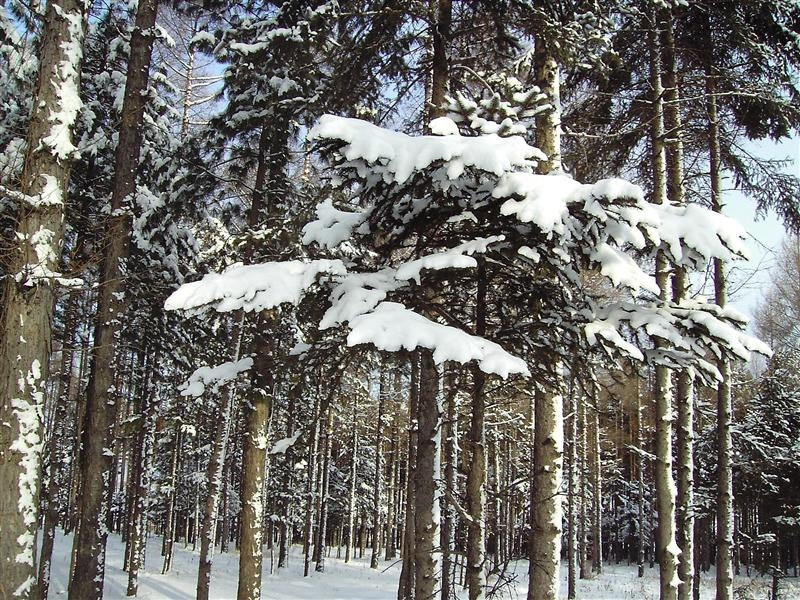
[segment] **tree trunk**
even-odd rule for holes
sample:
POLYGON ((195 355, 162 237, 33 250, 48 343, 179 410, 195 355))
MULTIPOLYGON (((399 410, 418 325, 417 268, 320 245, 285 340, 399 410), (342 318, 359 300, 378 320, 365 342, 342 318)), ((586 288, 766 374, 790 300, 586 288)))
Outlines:
MULTIPOLYGON (((271 411, 273 386, 268 343, 262 339, 266 348, 259 344, 260 348, 255 357, 251 390, 245 410, 245 420, 243 442, 241 535, 240 548, 239 573, 237 595, 237 600, 259 600, 261 591, 264 533, 263 521, 264 515, 263 492, 267 447, 267 429, 271 411)), ((261 327, 268 327, 264 322, 261 327)))
POLYGON ((306 496, 306 510, 304 528, 304 577, 308 576, 310 571, 312 539, 315 507, 316 481, 316 464, 318 445, 318 433, 320 426, 320 402, 318 394, 315 394, 312 422, 308 436, 307 469, 306 496))
POLYGON ((644 484, 643 431, 642 423, 643 413, 640 390, 639 389, 639 378, 636 376, 636 433, 635 433, 637 449, 638 449, 636 461, 637 472, 638 506, 637 522, 638 536, 637 563, 637 576, 641 579, 644 575, 645 548, 647 541, 646 527, 645 520, 645 489, 644 484))
MULTIPOLYGON (((693 547, 694 543, 693 488, 694 483, 693 430, 693 376, 691 368, 675 373, 675 400, 678 412, 677 435, 677 457, 678 463, 676 528, 682 558, 678 565, 678 574, 681 581, 678 588, 678 600, 691 600, 693 596, 693 547)), ((685 205, 683 157, 683 130, 680 109, 680 93, 678 87, 672 12, 666 9, 662 37, 664 75, 664 118, 666 127, 665 136, 671 142, 666 145, 667 187, 667 198, 675 205, 685 205)), ((684 301, 688 295, 688 281, 685 268, 676 267, 673 278, 673 300, 678 303, 684 301)))
POLYGON ((388 470, 389 476, 389 481, 387 493, 388 500, 387 515, 387 538, 385 548, 385 560, 394 560, 396 556, 397 524, 397 514, 399 505, 397 501, 398 480, 399 424, 399 412, 398 408, 401 391, 401 376, 397 361, 395 363, 393 389, 393 395, 391 403, 392 409, 392 417, 390 441, 390 449, 388 470))
MULTIPOLYGON (((676 600, 679 579, 677 569, 680 550, 677 544, 675 518, 676 490, 672 472, 672 391, 670 383, 670 370, 663 366, 656 366, 656 442, 655 481, 658 517, 656 552, 659 563, 660 585, 660 600, 676 600)), ((654 11, 652 27, 649 33, 651 58, 650 72, 653 103, 653 115, 651 131, 653 159, 653 203, 660 204, 666 203, 666 161, 664 149, 664 123, 662 75, 659 32, 658 28, 662 25, 660 13, 654 11)), ((667 302, 669 293, 669 277, 667 261, 662 252, 656 257, 656 280, 661 290, 660 301, 667 302)), ((656 341, 656 349, 664 348, 664 342, 656 341)))
POLYGON ((415 489, 415 539, 414 546, 415 600, 432 600, 439 588, 439 578, 440 574, 437 556, 439 534, 438 493, 436 481, 438 473, 440 430, 440 408, 438 402, 438 393, 439 375, 430 350, 420 350, 420 383, 418 413, 418 443, 416 469, 414 473, 415 489))
POLYGON ((65 465, 68 457, 62 462, 59 458, 59 442, 63 442, 66 438, 67 405, 69 401, 72 384, 72 374, 74 358, 74 343, 77 324, 76 314, 78 294, 72 290, 68 295, 64 331, 58 390, 55 401, 54 417, 48 442, 47 456, 49 465, 46 496, 47 504, 42 531, 42 546, 39 560, 38 579, 38 591, 40 600, 46 600, 48 595, 52 554, 58 515, 58 501, 59 479, 57 471, 65 465))
POLYGON ((183 440, 182 430, 183 424, 179 418, 175 423, 174 446, 172 456, 170 472, 170 486, 167 503, 167 510, 164 535, 163 558, 162 574, 166 574, 170 570, 176 533, 176 500, 178 480, 178 468, 181 463, 181 447, 183 440))
MULTIPOLYGON (((476 364, 471 367, 473 385, 471 401, 471 416, 470 427, 467 438, 470 459, 466 483, 466 510, 470 518, 467 524, 466 580, 469 594, 469 600, 480 600, 484 597, 486 585, 485 560, 486 534, 485 530, 486 512, 486 481, 487 477, 485 420, 486 405, 485 392, 486 376, 476 364)), ((475 335, 483 337, 486 332, 486 304, 487 280, 485 260, 479 257, 476 277, 477 283, 475 323, 475 335)))
POLYGON ((350 562, 353 544, 354 532, 354 525, 356 494, 356 489, 358 462, 359 441, 358 430, 358 397, 355 393, 353 396, 353 405, 351 425, 351 446, 352 452, 349 473, 348 499, 347 506, 347 532, 344 563, 350 562))
POLYGON ((529 585, 528 600, 558 600, 560 579, 559 575, 561 544, 561 525, 562 511, 560 490, 562 479, 563 445, 563 398, 551 390, 537 390, 535 401, 534 460, 534 483, 533 492, 534 504, 533 525, 531 533, 532 553, 532 577, 529 585))
POLYGON ((592 381, 592 392, 594 404, 592 434, 592 482, 593 498, 592 515, 593 521, 592 525, 593 549, 592 557, 593 569, 598 574, 602 573, 603 557, 602 494, 603 485, 602 476, 602 462, 600 438, 599 405, 599 396, 596 381, 592 381))
POLYGON ((115 160, 110 212, 107 223, 98 297, 97 316, 91 375, 87 392, 87 405, 82 437, 80 497, 82 504, 82 511, 75 539, 75 568, 69 583, 69 596, 86 600, 101 600, 104 581, 108 485, 113 457, 106 451, 111 445, 111 429, 116 420, 115 363, 121 319, 125 305, 124 292, 125 288, 122 264, 129 251, 132 217, 129 209, 136 191, 136 177, 143 134, 143 120, 146 98, 158 0, 140 0, 130 42, 130 53, 115 160))
POLYGON ((385 365, 381 365, 378 399, 378 410, 375 434, 375 470, 373 482, 373 533, 372 554, 369 568, 378 569, 378 560, 381 549, 381 534, 380 504, 382 489, 382 472, 383 418, 385 407, 385 398, 388 390, 387 375, 385 369, 385 365))
MULTIPOLYGON (((457 392, 455 376, 455 372, 452 368, 447 371, 446 388, 446 419, 443 425, 443 451, 446 458, 445 473, 445 489, 448 494, 455 495, 457 486, 456 474, 458 461, 458 447, 456 441, 458 437, 457 392)), ((455 546, 455 522, 453 509, 449 502, 444 501, 443 506, 445 512, 442 521, 441 543, 442 549, 442 573, 441 600, 449 600, 453 595, 453 583, 452 576, 454 563, 453 558, 455 546)))
MULTIPOLYGON (((211 455, 208 466, 206 476, 208 489, 203 511, 201 528, 199 533, 200 541, 200 551, 197 583, 196 600, 208 600, 210 584, 213 553, 215 543, 216 525, 223 475, 224 462, 228 448, 228 441, 231 425, 231 418, 234 413, 234 406, 236 395, 235 384, 232 383, 224 403, 223 417, 217 421, 211 455)), ((242 317, 239 323, 234 360, 238 360, 240 353, 244 325, 242 317)))
MULTIPOLYGON (((733 494, 731 425, 732 417, 731 365, 729 358, 723 357, 718 362, 718 369, 722 376, 717 389, 717 495, 716 531, 717 535, 716 582, 716 600, 733 600, 732 558, 733 538, 733 494)), ((720 135, 713 62, 713 47, 709 45, 709 62, 706 71, 709 160, 712 210, 721 214, 723 208, 722 199, 722 182, 720 150, 720 135)), ((727 299, 727 279, 723 262, 716 258, 714 265, 715 302, 720 306, 725 307, 727 299)))
POLYGON ((35 560, 43 429, 44 390, 51 347, 54 289, 57 284, 64 228, 64 216, 69 179, 74 157, 72 135, 76 113, 88 4, 79 0, 54 0, 47 5, 41 41, 38 82, 27 137, 27 151, 19 192, 15 234, 19 245, 3 265, 4 279, 2 294, 2 340, 0 352, 0 490, 0 580, 4 589, 17 598, 37 598, 35 560))
MULTIPOLYGON (((579 482, 577 463, 577 447, 578 429, 577 425, 578 415, 578 399, 574 383, 570 387, 569 399, 570 417, 570 429, 568 463, 568 471, 569 475, 568 488, 568 598, 572 600, 576 598, 576 586, 578 551, 577 512, 577 493, 579 482)), ((577 370, 570 374, 574 379, 577 375, 577 370)))
POLYGON ((319 500, 319 509, 317 539, 315 550, 317 556, 315 568, 315 572, 324 572, 325 568, 326 548, 327 544, 328 510, 331 450, 332 426, 332 417, 330 407, 325 407, 325 413, 326 417, 325 422, 323 446, 323 459, 321 465, 319 500))
POLYGON ((416 476, 418 437, 418 423, 417 418, 420 386, 419 359, 417 354, 411 354, 411 363, 410 389, 409 402, 408 447, 407 454, 405 508, 402 551, 402 564, 398 588, 398 600, 409 600, 414 598, 415 580, 414 560, 415 552, 414 548, 415 538, 416 476))

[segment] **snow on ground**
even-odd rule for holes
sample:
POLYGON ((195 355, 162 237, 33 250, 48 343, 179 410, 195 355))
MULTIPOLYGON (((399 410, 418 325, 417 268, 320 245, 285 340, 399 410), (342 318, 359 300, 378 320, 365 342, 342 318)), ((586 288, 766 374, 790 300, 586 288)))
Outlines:
MULTIPOLYGON (((302 550, 297 546, 291 551, 289 568, 269 576, 270 563, 269 550, 265 551, 265 573, 262 589, 263 600, 395 600, 400 563, 382 563, 378 571, 369 569, 369 548, 362 559, 356 559, 347 564, 336 558, 336 548, 332 549, 331 558, 326 559, 326 573, 313 573, 307 578, 302 578, 302 550)), ((140 573, 138 598, 149 600, 194 600, 198 560, 198 554, 176 543, 171 572, 161 576, 161 537, 150 537, 147 545, 146 570, 140 573)), ((658 574, 656 569, 646 569, 645 578, 637 579, 635 566, 620 565, 604 565, 604 573, 592 580, 578 580, 578 599, 583 600, 656 600, 658 596, 658 574)), ((215 600, 236 599, 238 553, 215 554, 210 597, 215 600)), ((110 535, 108 542, 108 564, 106 572, 104 599, 119 600, 126 598, 127 574, 122 571, 123 543, 118 535, 110 535)), ((49 598, 66 598, 67 575, 72 537, 57 534, 53 558, 52 577, 49 598)), ((769 578, 736 578, 735 586, 738 600, 761 600, 768 598, 769 578)), ((527 592, 527 563, 520 562, 510 566, 510 575, 515 578, 515 584, 498 591, 497 599, 524 600, 527 592)), ((796 578, 782 580, 782 600, 800 600, 800 581, 796 578)), ((710 600, 714 598, 714 572, 703 574, 700 598, 710 600)), ((562 598, 566 598, 566 567, 562 564, 562 598)), ((459 590, 459 599, 466 599, 466 593, 459 590)))

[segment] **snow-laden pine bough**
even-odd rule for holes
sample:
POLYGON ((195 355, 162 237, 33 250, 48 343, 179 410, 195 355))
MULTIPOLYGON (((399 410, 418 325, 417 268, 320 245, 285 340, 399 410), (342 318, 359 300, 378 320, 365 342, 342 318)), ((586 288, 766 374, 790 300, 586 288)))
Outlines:
MULTIPOLYGON (((641 267, 660 253, 677 266, 700 269, 713 259, 728 261, 745 254, 744 234, 735 223, 702 208, 648 204, 640 187, 615 178, 584 185, 564 175, 538 175, 533 172, 545 155, 527 142, 521 117, 541 103, 538 95, 520 94, 514 103, 491 106, 507 116, 494 129, 475 107, 452 101, 452 115, 435 120, 432 136, 409 136, 359 120, 325 115, 309 134, 332 167, 332 196, 349 198, 337 207, 330 198, 317 205, 317 219, 304 226, 302 240, 308 254, 300 260, 233 266, 182 286, 166 301, 166 308, 198 312, 209 310, 279 311, 296 306, 313 291, 325 295, 326 310, 311 323, 298 323, 300 360, 318 348, 322 354, 333 345, 370 345, 385 352, 427 350, 419 355, 418 457, 414 480, 417 489, 414 563, 418 582, 438 577, 433 550, 439 524, 434 484, 439 434, 436 363, 473 363, 477 373, 532 376, 538 390, 553 397, 546 404, 560 410, 560 365, 570 353, 602 353, 613 359, 626 358, 678 368, 693 368, 706 382, 720 378, 713 361, 722 354, 748 360, 751 351, 770 352, 763 344, 743 333, 744 319, 732 311, 698 300, 675 302, 660 301, 657 281, 641 267), (587 285, 587 279, 600 279, 604 285, 587 285), (482 335, 470 332, 472 322, 482 335)), ((559 540, 561 516, 556 502, 548 533, 559 540)), ((561 420, 557 409, 550 418, 556 431, 561 420)))
POLYGON ((529 374, 539 368, 526 351, 548 349, 558 354, 575 341, 606 354, 680 368, 692 365, 703 379, 711 383, 720 376, 713 362, 723 354, 747 361, 752 351, 769 354, 767 346, 744 333, 745 318, 735 311, 697 298, 677 303, 658 300, 656 280, 642 268, 661 250, 674 265, 698 270, 714 259, 728 261, 745 256, 744 232, 734 221, 699 206, 650 205, 639 187, 617 178, 584 185, 565 175, 540 175, 532 173, 542 154, 518 133, 504 137, 494 134, 461 135, 455 119, 439 118, 434 130, 447 135, 411 136, 354 119, 325 115, 310 134, 333 167, 334 185, 350 194, 350 200, 340 209, 328 198, 317 206, 317 218, 302 229, 309 258, 252 265, 237 264, 182 286, 165 301, 167 310, 263 311, 298 305, 311 289, 327 290, 328 308, 315 327, 328 336, 344 338, 349 347, 368 343, 385 352, 429 348, 436 363, 475 361, 483 372, 496 375, 529 374), (447 289, 477 265, 476 254, 484 255, 495 283, 497 340, 484 339, 469 332, 447 289), (598 275, 609 284, 600 289, 585 284, 585 273, 598 275), (609 286, 617 289, 616 299, 609 299, 609 286), (653 339, 667 342, 654 348, 653 339))

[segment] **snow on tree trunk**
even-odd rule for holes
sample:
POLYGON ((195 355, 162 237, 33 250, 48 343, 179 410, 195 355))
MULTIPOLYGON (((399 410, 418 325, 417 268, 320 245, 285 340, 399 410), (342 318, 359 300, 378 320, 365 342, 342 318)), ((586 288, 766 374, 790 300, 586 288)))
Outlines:
MULTIPOLYGON (((578 415, 578 398, 573 380, 569 393, 570 427, 568 464, 568 550, 568 596, 570 600, 576 598, 576 584, 578 551, 577 512, 577 499, 579 483, 577 445, 578 429, 577 425, 578 415)), ((578 375, 574 372, 570 375, 574 378, 578 375)))
MULTIPOLYGON (((731 367, 729 358, 723 357, 718 361, 718 368, 722 376, 717 389, 717 501, 716 524, 717 539, 716 576, 716 600, 733 600, 732 558, 734 510, 733 506, 732 445, 731 433, 732 415, 731 367)), ((709 44, 709 61, 707 66, 706 81, 709 159, 712 209, 716 212, 722 212, 722 185, 719 119, 717 105, 714 68, 711 62, 713 54, 713 46, 709 44)), ((724 264, 719 260, 714 260, 714 273, 715 300, 718 305, 725 306, 727 299, 727 284, 724 264)))
POLYGON ((47 5, 41 42, 39 78, 27 138, 27 153, 17 198, 16 239, 18 244, 4 268, 2 324, 3 342, 0 355, 0 485, 3 491, 0 495, 0 584, 8 598, 36 599, 35 540, 39 516, 40 474, 43 439, 44 386, 52 336, 51 325, 55 286, 60 278, 58 273, 63 235, 66 195, 75 149, 72 143, 73 128, 81 103, 78 93, 88 4, 81 0, 54 0, 47 5))
MULTIPOLYGON (((486 403, 485 392, 486 376, 476 364, 472 368, 473 387, 471 401, 471 420, 467 438, 470 458, 466 484, 466 509, 470 519, 467 524, 466 580, 469 594, 469 600, 479 600, 484 597, 486 585, 485 561, 486 534, 485 530, 486 512, 486 481, 487 477, 485 421, 486 403)), ((487 278, 485 260, 481 257, 478 262, 475 319, 475 334, 483 337, 486 332, 486 306, 487 278)))
MULTIPOLYGON (((678 413, 677 432, 677 512, 676 517, 677 539, 682 558, 678 566, 678 572, 681 582, 678 589, 679 600, 690 600, 693 596, 693 533, 694 523, 693 490, 694 482, 693 459, 693 376, 690 367, 675 373, 675 401, 678 413)), ((681 206, 685 204, 684 180, 683 129, 680 107, 680 94, 676 72, 676 62, 672 12, 668 8, 664 13, 664 25, 662 31, 662 46, 664 77, 664 123, 670 142, 666 146, 667 186, 667 197, 672 204, 681 206)), ((675 267, 673 275, 673 300, 679 304, 688 297, 689 284, 685 267, 675 267)))
POLYGON ((105 569, 107 505, 113 453, 111 449, 111 430, 116 417, 115 360, 125 301, 124 297, 125 283, 123 263, 129 252, 132 216, 130 209, 136 189, 136 177, 142 138, 144 113, 158 0, 141 0, 138 5, 135 22, 130 41, 130 53, 115 160, 110 212, 105 233, 106 243, 101 267, 92 368, 87 395, 86 418, 83 425, 82 439, 80 496, 82 507, 77 533, 74 539, 75 567, 69 582, 69 595, 84 600, 101 600, 105 569))
POLYGON ((169 479, 169 487, 166 512, 164 533, 162 574, 166 574, 170 570, 176 533, 176 526, 177 522, 176 507, 178 476, 178 471, 182 461, 182 457, 181 448, 183 440, 182 430, 183 425, 181 420, 176 420, 169 479))
POLYGON ((316 563, 315 572, 324 572, 327 542, 329 493, 331 465, 332 412, 331 407, 326 405, 324 411, 325 421, 323 437, 323 448, 319 479, 320 483, 318 496, 319 500, 318 507, 318 525, 315 549, 316 563))
POLYGON ((383 455, 382 457, 383 434, 383 419, 385 408, 386 396, 388 392, 387 373, 382 364, 380 370, 380 379, 378 395, 378 409, 375 433, 375 469, 373 483, 373 513, 372 520, 373 530, 372 553, 370 563, 370 568, 377 569, 381 550, 381 519, 380 510, 381 506, 383 455))
POLYGON ((414 352, 411 356, 411 364, 408 424, 408 444, 406 474, 406 486, 402 552, 402 564, 398 588, 397 600, 406 600, 414 598, 415 578, 415 552, 414 548, 415 540, 416 473, 419 432, 417 415, 418 411, 420 384, 419 386, 419 355, 414 352))
POLYGON ((439 450, 440 407, 438 401, 439 375, 430 350, 420 350, 420 387, 418 405, 418 442, 416 467, 414 472, 415 488, 415 540, 414 544, 415 600, 432 600, 439 589, 440 568, 437 550, 439 541, 438 500, 436 480, 439 450))
POLYGON ((601 443, 599 413, 599 398, 597 382, 592 381, 592 398, 594 405, 592 430, 592 459, 591 463, 592 489, 592 544, 593 548, 592 557, 592 568, 598 574, 602 573, 603 561, 603 531, 602 508, 602 492, 603 488, 601 443))
POLYGON ((356 489, 358 462, 359 441, 358 430, 358 396, 353 393, 353 402, 351 426, 351 456, 349 472, 349 480, 347 506, 347 521, 346 532, 345 563, 350 562, 353 545, 355 508, 356 498, 356 489))
MULTIPOLYGON (((673 464, 672 451, 672 392, 669 369, 660 365, 656 367, 655 395, 656 399, 655 481, 658 518, 656 542, 656 552, 659 562, 660 586, 660 600, 676 600, 678 586, 680 582, 677 569, 680 550, 677 544, 675 519, 676 489, 672 471, 673 464)), ((649 32, 650 42, 650 70, 653 113, 651 128, 653 182, 653 203, 666 204, 666 160, 664 148, 664 123, 662 73, 658 27, 660 23, 657 11, 653 11, 652 27, 649 32)), ((667 301, 669 292, 669 277, 667 260, 662 251, 656 256, 656 280, 661 292, 660 297, 662 301, 667 301)), ((656 350, 664 348, 664 342, 656 341, 656 350)))
POLYGON ((556 600, 559 596, 562 516, 561 491, 563 464, 563 400, 561 395, 549 390, 536 389, 535 405, 533 506, 534 510, 531 534, 532 554, 532 573, 528 595, 529 600, 556 600))
MULTIPOLYGON (((200 542, 200 554, 198 562, 198 572, 196 592, 196 600, 209 600, 209 595, 213 553, 216 533, 216 525, 223 479, 223 472, 231 426, 231 417, 234 412, 234 406, 236 398, 236 387, 232 384, 225 397, 222 417, 217 420, 212 444, 212 450, 207 469, 207 494, 204 504, 201 527, 199 532, 200 542)), ((234 355, 234 361, 238 360, 240 354, 244 323, 243 316, 238 325, 234 355)), ((199 520, 197 513, 194 520, 199 520)))
MULTIPOLYGON (((563 384, 560 361, 555 357, 549 357, 555 375, 553 381, 547 383, 548 389, 536 387, 535 398, 532 510, 532 525, 530 535, 531 553, 530 580, 528 594, 529 600, 552 600, 558 598, 562 524, 562 504, 561 487, 563 472, 563 399, 560 391, 563 384)), ((534 66, 537 85, 550 101, 552 109, 536 117, 536 135, 538 148, 548 157, 536 167, 542 174, 561 172, 560 125, 561 119, 559 97, 560 78, 558 65, 542 36, 538 36, 534 50, 534 66)))
MULTIPOLYGON (((446 418, 442 428, 443 434, 443 453, 446 461, 444 487, 446 491, 445 497, 449 494, 455 494, 457 489, 458 441, 458 391, 456 387, 456 371, 452 368, 447 371, 445 382, 445 402, 446 418)), ((453 573, 455 549, 455 512, 450 502, 445 500, 442 504, 443 512, 441 542, 442 550, 442 577, 441 600, 449 600, 453 593, 454 584, 453 579, 453 573)))
MULTIPOLYGON (((271 397, 274 385, 269 358, 271 346, 262 338, 255 359, 250 391, 245 402, 245 411, 242 459, 242 500, 240 554, 237 596, 238 600, 259 600, 261 591, 264 533, 264 516, 263 493, 267 447, 267 431, 271 410, 271 397)), ((259 329, 268 326, 263 322, 258 325, 259 329)))

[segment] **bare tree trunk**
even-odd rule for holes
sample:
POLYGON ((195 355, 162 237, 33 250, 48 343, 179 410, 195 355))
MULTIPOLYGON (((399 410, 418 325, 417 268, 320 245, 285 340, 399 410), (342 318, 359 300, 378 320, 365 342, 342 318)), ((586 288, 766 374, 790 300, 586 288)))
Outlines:
POLYGON ((170 486, 164 535, 163 559, 162 574, 166 574, 170 570, 173 553, 174 541, 176 533, 176 500, 178 480, 177 474, 179 465, 181 464, 181 447, 183 440, 182 429, 183 425, 181 420, 176 420, 175 427, 175 431, 174 446, 172 456, 170 472, 170 486))
POLYGON ((437 487, 436 482, 439 454, 440 408, 438 402, 438 393, 439 375, 430 350, 420 350, 420 385, 418 411, 418 439, 417 460, 415 472, 415 539, 414 546, 415 600, 432 600, 439 588, 439 579, 440 573, 437 558, 439 531, 437 487))
MULTIPOLYGON (((533 477, 530 571, 528 600, 556 600, 559 592, 559 574, 561 543, 561 520, 562 510, 560 490, 563 473, 563 399, 559 391, 563 384, 558 358, 553 360, 554 381, 548 384, 552 389, 537 388, 535 394, 533 477)), ((560 77, 558 65, 542 35, 536 37, 534 52, 534 65, 536 80, 542 92, 548 95, 553 109, 547 113, 537 116, 537 145, 548 158, 537 166, 540 173, 561 172, 560 124, 560 77)))
MULTIPOLYGON (((446 494, 454 495, 456 491, 456 476, 458 456, 458 447, 456 442, 458 435, 457 394, 455 372, 452 368, 447 371, 446 388, 446 419, 443 425, 443 451, 446 458, 445 473, 445 486, 446 494)), ((450 600, 453 594, 453 584, 452 575, 454 563, 453 558, 455 542, 455 523, 453 507, 445 500, 443 504, 444 513, 442 523, 441 543, 442 549, 442 573, 441 600, 450 600)))
POLYGON ((382 455, 383 435, 383 419, 385 408, 385 398, 388 390, 387 375, 385 371, 385 365, 381 364, 378 398, 378 409, 375 433, 375 470, 373 482, 373 538, 370 568, 378 569, 378 560, 381 549, 381 533, 380 504, 382 489, 382 479, 383 459, 382 455))
MULTIPOLYGON (((215 542, 216 526, 223 475, 224 462, 228 448, 228 441, 231 425, 231 418, 234 413, 234 404, 236 396, 235 384, 231 384, 229 392, 224 400, 224 409, 221 418, 217 421, 211 455, 207 470, 207 496, 205 501, 200 532, 200 551, 196 595, 196 600, 209 600, 209 594, 213 553, 215 542)), ((242 315, 238 327, 237 340, 234 355, 234 360, 238 360, 240 352, 244 325, 242 315)))
POLYGON ((587 439, 586 400, 578 402, 579 451, 579 500, 580 504, 578 533, 579 575, 580 579, 589 579, 591 572, 587 551, 588 519, 587 509, 588 503, 588 484, 589 474, 587 464, 587 439))
MULTIPOLYGON (((672 470, 673 465, 672 452, 672 391, 670 383, 670 370, 663 366, 657 366, 655 391, 656 399, 656 414, 655 481, 658 515, 656 550, 659 563, 660 585, 660 600, 676 600, 678 588, 678 559, 680 550, 677 544, 675 515, 676 505, 676 490, 672 470)), ((663 25, 663 12, 653 10, 652 17, 653 22, 649 33, 651 59, 650 70, 653 105, 653 116, 651 130, 653 161, 653 203, 660 204, 667 202, 666 185, 666 159, 664 149, 664 122, 662 72, 659 31, 663 25)), ((669 275, 667 261, 662 252, 656 257, 656 280, 661 290, 660 301, 667 302, 669 295, 669 275)), ((660 348, 665 344, 658 340, 655 347, 660 348)))
POLYGON ((306 510, 304 528, 304 577, 308 576, 310 571, 312 539, 315 507, 316 481, 316 464, 318 444, 318 433, 320 426, 320 402, 318 394, 315 394, 315 399, 312 422, 308 435, 307 469, 306 496, 306 510))
POLYGON ((239 574, 237 590, 237 600, 259 600, 261 591, 264 533, 263 519, 264 514, 263 491, 267 450, 267 429, 272 405, 271 401, 274 383, 268 358, 271 353, 261 345, 260 351, 256 353, 253 371, 255 381, 250 383, 252 392, 249 396, 249 403, 245 410, 245 421, 243 443, 241 537, 240 546, 239 574))
POLYGON ((76 316, 78 295, 76 291, 70 291, 67 300, 58 390, 55 401, 54 416, 49 439, 47 452, 49 467, 46 496, 47 500, 47 507, 42 528, 42 545, 39 562, 38 579, 38 591, 40 600, 46 600, 48 595, 52 554, 58 515, 57 497, 59 488, 59 479, 56 472, 63 463, 58 457, 59 449, 58 442, 65 440, 67 413, 67 406, 70 396, 74 358, 74 343, 77 324, 76 316))
POLYGON ((561 516, 562 512, 560 490, 562 478, 563 444, 563 413, 562 396, 551 391, 537 390, 535 408, 534 452, 534 486, 533 490, 534 504, 533 526, 531 533, 533 571, 528 594, 529 599, 542 600, 557 600, 559 592, 559 575, 561 544, 561 516))
POLYGON ((414 562, 416 489, 415 485, 416 475, 418 436, 418 423, 417 418, 420 386, 419 359, 417 354, 411 354, 411 369, 409 407, 408 444, 406 476, 406 492, 402 552, 402 565, 398 588, 398 600, 409 600, 414 598, 415 583, 415 575, 414 562))
MULTIPOLYGON (((731 425, 732 415, 731 367, 729 358, 723 357, 718 362, 718 369, 722 376, 717 389, 717 496, 716 531, 717 535, 716 582, 716 600, 733 600, 732 556, 733 540, 733 494, 731 425)), ((719 120, 716 95, 716 85, 713 63, 713 47, 709 33, 709 59, 706 71, 709 160, 712 210, 721 213, 723 208, 719 120)), ((727 280, 722 260, 715 259, 714 267, 715 302, 720 306, 725 306, 727 299, 727 280)))
POLYGON ((593 570, 598 574, 602 573, 603 557, 602 494, 602 460, 600 439, 599 398, 596 381, 592 382, 594 409, 594 416, 592 430, 592 441, 593 445, 592 456, 592 478, 593 498, 592 517, 593 555, 592 553, 593 570))
POLYGON ((317 539, 315 550, 317 557, 315 568, 315 572, 324 572, 325 568, 326 549, 327 541, 329 488, 330 472, 332 427, 332 417, 330 407, 326 407, 325 411, 326 417, 326 422, 324 430, 323 451, 323 459, 321 465, 319 500, 319 509, 317 539))
POLYGON ((393 394, 391 403, 392 409, 392 418, 390 440, 390 449, 388 470, 389 476, 387 495, 388 499, 387 516, 387 538, 385 548, 385 560, 394 560, 396 556, 397 522, 398 503, 397 498, 398 478, 399 426, 398 417, 399 413, 398 406, 401 390, 400 370, 396 361, 395 363, 393 389, 393 394))
POLYGON ((117 147, 115 153, 114 178, 101 270, 92 368, 87 396, 87 405, 82 438, 80 497, 82 504, 82 511, 75 539, 75 568, 69 583, 69 596, 86 600, 101 600, 105 570, 105 560, 107 504, 112 458, 106 450, 111 444, 112 428, 116 419, 116 399, 114 391, 115 358, 117 351, 118 337, 125 305, 122 263, 129 253, 132 214, 127 210, 136 191, 136 177, 143 134, 143 120, 146 98, 158 0, 141 0, 138 5, 134 28, 131 34, 130 53, 117 147))
POLYGON ((578 415, 578 397, 574 388, 574 379, 578 373, 572 372, 573 383, 570 387, 569 399, 570 417, 570 432, 568 462, 568 534, 568 599, 573 600, 577 597, 576 586, 578 552, 577 511, 577 501, 576 497, 579 483, 577 463, 578 459, 577 453, 578 429, 577 425, 578 415))
POLYGON ((146 518, 146 507, 149 475, 147 462, 148 442, 151 427, 154 427, 155 401, 150 398, 150 375, 152 368, 152 359, 145 362, 143 381, 138 392, 140 398, 138 416, 140 420, 140 428, 136 433, 133 454, 134 465, 133 474, 129 480, 127 485, 133 489, 131 511, 129 517, 128 540, 129 552, 127 596, 136 596, 138 589, 138 576, 143 545, 143 525, 146 518))
POLYGON ((637 574, 640 579, 644 576, 645 547, 647 542, 647 537, 645 521, 645 489, 644 484, 643 431, 642 423, 643 415, 643 411, 639 386, 639 378, 636 376, 636 434, 637 456, 636 460, 637 472, 638 504, 637 526, 638 530, 637 568, 637 574))
MULTIPOLYGON (((466 484, 466 509, 470 519, 467 524, 466 581, 469 593, 469 600, 482 600, 485 594, 486 583, 485 560, 486 534, 485 530, 486 512, 486 482, 487 476, 485 418, 486 407, 485 394, 486 376, 476 364, 471 367, 473 385, 471 403, 471 415, 470 428, 467 436, 470 460, 466 484)), ((485 261, 482 257, 478 259, 475 325, 475 335, 484 336, 486 332, 486 305, 487 279, 485 261)))
POLYGON ((357 395, 353 394, 353 405, 351 425, 351 446, 352 452, 349 473, 348 499, 347 506, 347 533, 344 563, 350 562, 354 535, 354 525, 357 475, 359 443, 358 428, 358 404, 357 395))
MULTIPOLYGON (((693 488, 694 481, 693 458, 693 380, 691 368, 675 373, 675 400, 678 412, 677 437, 677 455, 678 465, 676 525, 678 542, 682 557, 678 565, 678 575, 681 582, 678 588, 678 600, 691 600, 693 596, 693 531, 694 527, 693 488)), ((666 126, 665 137, 671 141, 666 145, 667 195, 672 204, 685 205, 683 157, 683 129, 680 111, 680 95, 676 73, 675 45, 672 12, 666 9, 662 34, 662 44, 664 75, 664 121, 666 126)), ((673 301, 683 302, 688 294, 688 281, 685 269, 676 267, 673 277, 673 301)))
POLYGON ((68 184, 74 157, 72 134, 79 101, 79 82, 88 3, 80 0, 54 0, 47 4, 41 41, 39 76, 27 138, 27 150, 19 192, 2 189, 3 195, 10 196, 18 202, 15 237, 19 245, 3 263, 2 320, 0 351, 0 467, 0 508, 0 592, 19 598, 37 598, 35 560, 43 429, 44 390, 51 347, 54 289, 58 282, 68 184))

